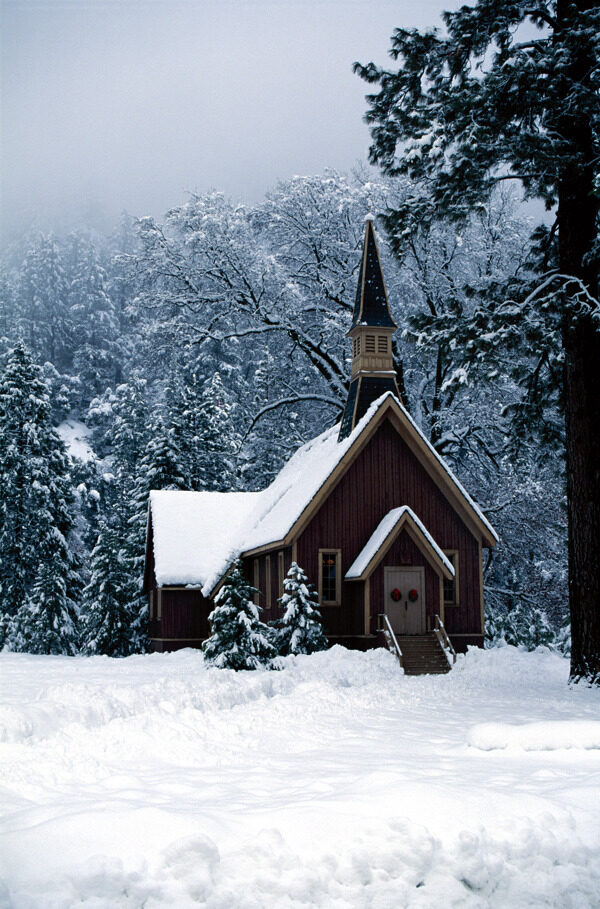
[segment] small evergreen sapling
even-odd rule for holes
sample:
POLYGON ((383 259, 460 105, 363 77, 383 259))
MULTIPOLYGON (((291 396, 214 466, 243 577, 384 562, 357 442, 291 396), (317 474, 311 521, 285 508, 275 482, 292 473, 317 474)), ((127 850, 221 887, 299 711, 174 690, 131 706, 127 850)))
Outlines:
POLYGON ((236 562, 215 599, 215 607, 209 616, 212 628, 211 637, 204 641, 202 648, 206 662, 218 668, 230 668, 236 670, 245 670, 256 669, 269 663, 276 654, 269 640, 268 627, 259 620, 260 608, 252 602, 252 597, 256 591, 248 584, 243 575, 241 563, 236 562))
POLYGON ((274 634, 278 651, 281 656, 293 654, 307 654, 326 649, 328 644, 323 632, 321 616, 318 607, 318 602, 313 588, 308 583, 307 576, 297 563, 293 561, 284 582, 284 594, 278 601, 284 613, 282 618, 273 624, 274 634))

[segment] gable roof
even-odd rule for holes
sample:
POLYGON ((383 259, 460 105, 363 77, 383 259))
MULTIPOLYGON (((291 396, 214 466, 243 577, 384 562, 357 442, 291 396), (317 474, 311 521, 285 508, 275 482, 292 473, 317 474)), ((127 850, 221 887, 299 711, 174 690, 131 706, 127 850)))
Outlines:
POLYGON ((368 577, 381 559, 399 532, 404 528, 410 529, 411 536, 416 537, 416 543, 445 577, 451 580, 455 575, 454 567, 422 522, 411 508, 405 505, 391 510, 386 514, 344 576, 346 580, 363 580, 368 577))
POLYGON ((265 490, 255 493, 220 493, 163 491, 150 493, 156 580, 158 585, 182 584, 200 587, 206 597, 211 594, 233 561, 241 555, 247 556, 265 548, 278 548, 289 545, 302 529, 385 418, 391 417, 402 437, 435 480, 448 499, 486 546, 495 546, 498 538, 491 525, 395 396, 389 391, 373 403, 348 437, 338 442, 339 423, 300 448, 284 466, 278 475, 265 490))

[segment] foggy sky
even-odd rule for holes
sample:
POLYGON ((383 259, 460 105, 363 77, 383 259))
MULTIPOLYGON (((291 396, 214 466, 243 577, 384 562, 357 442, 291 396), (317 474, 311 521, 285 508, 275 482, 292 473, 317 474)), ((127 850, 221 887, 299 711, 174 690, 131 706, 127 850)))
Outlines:
POLYGON ((278 181, 296 174, 319 174, 327 166, 346 171, 366 156, 370 136, 362 120, 368 86, 350 71, 354 60, 385 63, 394 26, 439 26, 439 11, 453 4, 427 0, 417 5, 407 0, 169 0, 3 0, 1 28, 3 226, 6 231, 29 224, 34 217, 42 228, 77 218, 116 220, 120 212, 159 215, 185 200, 187 191, 221 190, 237 198, 255 200, 278 181))

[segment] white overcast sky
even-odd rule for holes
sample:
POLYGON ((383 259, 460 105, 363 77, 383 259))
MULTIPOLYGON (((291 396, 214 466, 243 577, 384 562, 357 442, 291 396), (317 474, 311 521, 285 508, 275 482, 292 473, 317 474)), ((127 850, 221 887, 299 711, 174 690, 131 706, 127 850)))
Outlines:
POLYGON ((396 26, 439 26, 441 10, 451 4, 429 0, 278 0, 3 0, 1 25, 2 207, 6 232, 29 223, 34 213, 40 226, 100 213, 113 221, 123 209, 135 215, 161 213, 185 200, 187 191, 222 190, 233 197, 256 199, 278 181, 296 174, 317 174, 327 167, 346 170, 365 158, 370 138, 363 120, 367 87, 351 70, 353 60, 386 62, 390 35, 396 26))

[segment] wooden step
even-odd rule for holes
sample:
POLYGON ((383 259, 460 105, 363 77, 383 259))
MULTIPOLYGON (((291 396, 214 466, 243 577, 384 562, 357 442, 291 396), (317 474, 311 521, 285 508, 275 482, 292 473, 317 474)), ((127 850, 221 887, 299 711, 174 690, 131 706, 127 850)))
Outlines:
POLYGON ((404 672, 408 675, 433 674, 444 674, 450 671, 450 666, 445 654, 440 645, 435 634, 431 633, 426 635, 410 636, 403 635, 397 637, 398 643, 402 652, 404 672))

